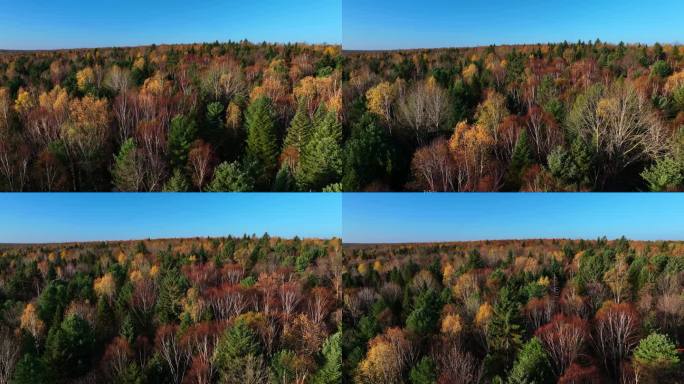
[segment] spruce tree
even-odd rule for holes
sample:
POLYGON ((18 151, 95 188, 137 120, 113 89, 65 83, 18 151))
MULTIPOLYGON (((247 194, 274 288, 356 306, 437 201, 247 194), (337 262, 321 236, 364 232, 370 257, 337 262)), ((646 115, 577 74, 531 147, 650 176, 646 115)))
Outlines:
POLYGON ((168 139, 168 148, 170 160, 172 168, 183 168, 187 164, 188 154, 191 146, 197 137, 198 131, 194 121, 182 115, 177 115, 171 120, 168 139))
POLYGON ((132 138, 127 138, 122 144, 118 154, 115 156, 115 160, 112 172, 112 176, 114 184, 118 191, 127 192, 134 192, 139 190, 142 180, 140 180, 137 170, 137 156, 135 143, 132 138))
POLYGON ((291 147, 295 148, 301 155, 302 150, 308 141, 312 130, 312 123, 307 114, 303 103, 300 103, 288 129, 283 145, 283 148, 291 147))
POLYGON ((324 187, 335 182, 339 181, 342 173, 342 150, 341 146, 342 128, 334 112, 328 112, 322 117, 314 118, 317 122, 315 126, 309 142, 305 145, 296 174, 297 184, 300 190, 320 190, 324 187))
POLYGON ((260 97, 249 105, 246 114, 247 143, 246 154, 247 160, 251 163, 256 182, 259 189, 266 189, 269 185, 275 172, 277 165, 278 148, 276 128, 274 120, 274 115, 270 100, 265 97, 260 97))

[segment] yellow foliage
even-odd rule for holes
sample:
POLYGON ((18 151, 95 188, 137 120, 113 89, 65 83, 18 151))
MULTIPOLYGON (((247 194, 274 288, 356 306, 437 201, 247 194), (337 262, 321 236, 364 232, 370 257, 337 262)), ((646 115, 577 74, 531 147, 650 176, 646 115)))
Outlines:
POLYGON ((28 332, 36 338, 42 333, 45 327, 43 321, 39 319, 35 305, 32 303, 28 303, 24 309, 21 316, 20 323, 20 327, 28 332))
POLYGON ((680 71, 673 74, 669 76, 665 84, 665 91, 668 93, 672 93, 678 89, 684 86, 684 71, 680 71))
POLYGON ((95 81, 95 73, 91 67, 87 67, 77 72, 76 76, 77 84, 78 88, 82 91, 86 90, 88 86, 92 85, 95 81))
POLYGON ((383 267, 382 263, 378 260, 376 260, 373 264, 373 270, 379 273, 382 273, 383 267))
POLYGON ((240 127, 242 115, 241 117, 241 111, 240 106, 235 103, 231 101, 228 106, 226 112, 226 120, 227 126, 233 129, 237 129, 240 127))
POLYGON ((111 273, 108 273, 101 277, 97 278, 94 282, 94 289, 96 294, 100 297, 105 297, 109 299, 113 298, 116 289, 116 285, 113 277, 111 273))
POLYGON ((368 272, 368 267, 367 263, 360 263, 357 267, 357 271, 362 275, 366 275, 368 272))
POLYGON ((141 89, 142 92, 146 92, 151 94, 158 95, 162 94, 165 88, 165 84, 166 82, 164 77, 157 71, 152 77, 146 79, 141 89))
POLYGON ((443 283, 446 285, 450 285, 454 272, 455 274, 455 269, 453 265, 449 263, 446 263, 442 269, 442 271, 443 283))
POLYGON ((483 328, 487 326, 493 314, 493 308, 488 302, 484 302, 479 308, 475 317, 475 325, 481 328, 483 328))
POLYGON ((452 336, 456 336, 460 334, 463 328, 462 321, 460 315, 456 314, 449 314, 444 316, 441 323, 441 332, 448 335, 452 336))
POLYGON ((397 91, 395 87, 385 80, 377 85, 371 88, 366 92, 367 108, 370 112, 377 114, 387 120, 390 120, 390 108, 397 95, 397 91))
POLYGON ((17 97, 15 101, 15 109, 18 113, 23 115, 27 113, 33 107, 35 103, 31 94, 27 91, 21 88, 18 92, 17 97))
POLYGON ((542 286, 547 287, 550 285, 550 280, 547 276, 544 276, 540 277, 537 283, 542 286))
POLYGON ((144 57, 139 57, 134 61, 133 66, 134 69, 143 70, 143 69, 145 66, 145 61, 144 57))
POLYGON ((157 265, 153 265, 150 269, 149 274, 151 278, 156 278, 159 272, 159 268, 157 265))
POLYGON ((470 82, 478 72, 478 67, 473 63, 472 62, 469 66, 463 69, 462 74, 463 78, 467 81, 470 82))

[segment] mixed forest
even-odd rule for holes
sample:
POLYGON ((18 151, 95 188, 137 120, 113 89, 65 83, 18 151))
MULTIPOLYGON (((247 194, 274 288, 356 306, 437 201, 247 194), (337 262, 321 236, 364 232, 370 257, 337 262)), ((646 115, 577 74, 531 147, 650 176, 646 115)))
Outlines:
POLYGON ((342 99, 341 90, 342 58, 339 45, 257 44, 242 42, 26 52, 0 52, 0 190, 11 191, 304 191, 339 190, 342 173, 342 99))
POLYGON ((343 188, 352 191, 404 190, 433 191, 674 191, 684 189, 684 54, 678 45, 646 45, 608 44, 597 40, 588 42, 464 48, 345 52, 343 96, 345 111, 344 124, 347 135, 343 188))
POLYGON ((282 239, 266 236, 156 240, 0 247, 0 383, 127 383, 132 384, 155 383, 231 383, 235 384, 292 383, 337 384, 341 379, 341 312, 342 284, 341 243, 339 239, 282 239))
POLYGON ((378 245, 344 245, 348 271, 344 278, 343 334, 342 341, 344 382, 362 383, 458 384, 462 383, 527 384, 562 383, 680 383, 684 381, 684 248, 682 242, 638 242, 622 239, 610 241, 604 238, 594 241, 566 240, 534 240, 378 245))

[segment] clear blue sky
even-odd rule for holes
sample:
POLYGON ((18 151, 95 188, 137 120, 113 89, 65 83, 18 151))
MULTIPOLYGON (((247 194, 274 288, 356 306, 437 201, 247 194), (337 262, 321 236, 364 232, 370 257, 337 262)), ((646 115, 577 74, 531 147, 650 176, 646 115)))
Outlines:
POLYGON ((342 0, 343 49, 386 49, 489 45, 587 40, 599 39, 610 42, 684 42, 684 1, 678 0, 508 0, 342 0))
POLYGON ((404 193, 400 194, 343 194, 343 241, 351 243, 364 242, 410 242, 537 238, 578 238, 593 239, 604 235, 610 238, 617 238, 623 235, 631 239, 649 240, 684 239, 684 194, 631 193, 617 194, 571 193, 560 194, 552 193, 539 194, 517 193, 447 194, 404 193))
POLYGON ((120 240, 150 238, 242 235, 255 233, 261 236, 264 232, 285 237, 341 237, 341 195, 326 193, 289 194, 285 193, 213 194, 189 194, 155 193, 127 194, 95 193, 91 194, 72 193, 62 194, 55 193, 42 194, 21 193, 17 194, 3 194, 0 199, 0 243, 22 243, 103 240, 120 240))
POLYGON ((256 42, 266 41, 283 42, 341 43, 341 0, 195 0, 62 0, 58 1, 26 0, 0 0, 0 49, 43 49, 140 45, 167 43, 208 42, 246 39, 256 42))

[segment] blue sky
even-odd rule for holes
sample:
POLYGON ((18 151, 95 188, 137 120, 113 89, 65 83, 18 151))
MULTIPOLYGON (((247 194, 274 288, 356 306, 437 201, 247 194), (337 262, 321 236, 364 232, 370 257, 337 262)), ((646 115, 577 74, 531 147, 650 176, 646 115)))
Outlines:
POLYGON ((684 14, 684 1, 678 0, 516 0, 421 0, 342 0, 343 49, 385 49, 488 45, 497 44, 552 42, 602 39, 609 42, 675 42, 684 43, 684 24, 681 19, 684 14))
POLYGON ((399 194, 344 194, 343 199, 343 241, 351 243, 364 242, 410 242, 537 238, 578 238, 593 239, 604 235, 610 238, 617 238, 623 235, 631 239, 647 240, 684 239, 684 194, 633 193, 615 194, 575 193, 545 193, 539 194, 517 193, 445 194, 403 193, 399 194))
POLYGON ((56 193, 42 194, 20 193, 16 194, 2 194, 0 201, 0 243, 16 243, 136 239, 147 238, 242 235, 255 233, 261 236, 265 231, 272 235, 328 238, 341 236, 341 195, 323 193, 289 194, 285 193, 213 194, 189 194, 155 193, 128 194, 96 193, 91 194, 71 193, 62 194, 56 193))
POLYGON ((207 42, 247 39, 256 42, 267 41, 284 42, 341 43, 341 0, 255 0, 251 1, 229 0, 66 0, 56 1, 22 0, 0 0, 0 49, 44 49, 140 45, 168 43, 207 42))

